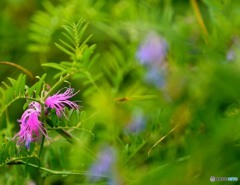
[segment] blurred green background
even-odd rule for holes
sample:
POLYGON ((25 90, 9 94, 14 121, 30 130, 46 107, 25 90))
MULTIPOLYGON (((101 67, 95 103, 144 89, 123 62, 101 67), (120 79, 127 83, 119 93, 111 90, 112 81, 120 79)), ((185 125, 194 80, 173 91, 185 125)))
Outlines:
MULTIPOLYGON (((118 0, 67 0, 44 1, 38 0, 1 0, 0 23, 0 80, 8 83, 8 77, 16 79, 22 71, 3 62, 9 62, 17 64, 27 69, 35 76, 47 75, 45 82, 52 87, 59 79, 54 77, 58 70, 50 68, 43 65, 52 62, 58 64, 63 61, 71 62, 71 58, 59 49, 55 43, 59 43, 59 39, 65 39, 63 35, 64 30, 62 26, 83 19, 88 25, 83 37, 92 36, 87 45, 97 44, 93 54, 95 61, 87 67, 89 74, 96 80, 92 84, 79 76, 70 78, 68 83, 64 83, 62 87, 71 85, 76 91, 81 90, 74 99, 80 101, 81 110, 68 122, 72 124, 68 130, 81 141, 81 144, 70 145, 53 130, 48 130, 52 140, 46 141, 40 159, 40 164, 45 168, 58 171, 88 171, 96 162, 86 148, 98 159, 103 149, 110 147, 106 155, 114 155, 110 174, 111 180, 103 178, 91 181, 87 175, 54 175, 45 170, 41 170, 27 165, 15 165, 3 164, 0 168, 0 184, 50 184, 54 185, 69 184, 173 184, 211 184, 209 176, 222 177, 240 177, 240 84, 240 40, 239 36, 240 20, 239 2, 232 0, 118 0), (163 60, 155 63, 141 61, 137 54, 150 32, 158 35, 156 39, 164 40, 167 45, 163 60), (152 67, 157 69, 157 75, 147 80, 146 76, 151 73, 152 67), (80 119, 81 123, 78 129, 73 128, 78 122, 73 119, 80 119), (154 82, 163 81, 164 86, 154 82)), ((21 116, 25 101, 19 100, 9 107, 7 114, 2 114, 0 118, 1 142, 3 144, 10 140, 19 130, 19 125, 17 121, 21 116)), ((27 76, 26 85, 31 86, 34 82, 27 76)), ((239 182, 213 182, 219 184, 239 184, 239 182)), ((39 166, 37 161, 28 161, 39 166)))

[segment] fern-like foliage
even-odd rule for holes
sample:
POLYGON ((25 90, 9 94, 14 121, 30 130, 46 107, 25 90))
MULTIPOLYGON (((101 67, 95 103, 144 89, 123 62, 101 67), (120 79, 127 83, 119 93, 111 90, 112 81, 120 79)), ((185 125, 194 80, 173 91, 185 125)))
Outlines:
POLYGON ((9 165, 14 164, 18 161, 21 160, 25 160, 31 158, 39 159, 38 154, 38 153, 35 147, 31 147, 30 150, 28 150, 24 147, 19 148, 17 147, 15 142, 11 140, 11 141, 8 142, 4 144, 3 143, 0 149, 0 166, 1 166, 9 164, 9 165))
POLYGON ((47 54, 50 50, 50 46, 49 46, 52 40, 53 33, 60 27, 65 16, 64 13, 64 9, 61 7, 56 7, 48 1, 45 1, 43 4, 44 10, 38 12, 34 15, 32 19, 32 23, 30 25, 30 32, 29 37, 32 42, 31 43, 28 47, 29 51, 37 53, 41 54, 40 55, 40 59, 41 63, 45 63, 46 61, 47 54))
POLYGON ((3 85, 0 88, 0 97, 1 95, 0 104, 0 117, 6 109, 14 102, 17 100, 22 99, 26 99, 39 98, 43 83, 46 76, 46 74, 44 74, 40 79, 39 77, 39 81, 35 83, 31 88, 24 84, 26 84, 26 76, 22 74, 20 74, 18 78, 16 80, 11 78, 8 78, 8 79, 10 83, 9 85, 7 82, 2 82, 3 85))
MULTIPOLYGON (((100 8, 102 7, 101 3, 98 3, 90 1, 74 0, 70 2, 72 3, 67 2, 60 5, 54 5, 49 1, 45 1, 42 3, 43 7, 43 10, 39 11, 32 17, 32 21, 30 25, 30 31, 29 38, 31 42, 28 47, 29 51, 39 54, 41 63, 46 63, 48 54, 54 49, 52 46, 54 42, 55 37, 58 37, 58 32, 61 28, 64 22, 71 22, 75 16, 77 20, 79 15, 84 16, 87 20, 91 19, 95 20, 101 18, 101 16, 93 16, 92 12, 96 12, 95 8, 100 8), (91 11, 85 11, 91 8, 91 11)), ((81 33, 76 29, 80 28, 79 25, 75 25, 76 27, 69 26, 65 25, 65 30, 69 30, 70 32, 75 31, 73 32, 81 33)), ((73 37, 74 45, 78 38, 81 39, 81 37, 73 37)), ((66 51, 66 45, 61 49, 63 49, 70 54, 68 51, 69 49, 67 45, 67 49, 66 51)), ((78 54, 81 55, 79 51, 78 54)))
POLYGON ((70 57, 70 61, 63 61, 59 63, 48 63, 42 64, 42 66, 49 67, 56 69, 59 71, 54 77, 56 78, 63 75, 69 74, 73 74, 74 79, 75 78, 83 78, 85 79, 85 83, 90 83, 95 85, 95 81, 100 77, 100 75, 92 76, 91 70, 91 66, 96 60, 98 56, 99 55, 93 55, 94 50, 96 47, 96 45, 92 45, 88 46, 87 43, 91 37, 91 35, 87 36, 85 39, 84 34, 84 33, 87 28, 87 23, 85 23, 82 19, 76 23, 74 22, 70 24, 64 25, 63 26, 64 32, 62 33, 63 35, 63 39, 59 39, 59 43, 56 43, 56 46, 70 57))
POLYGON ((25 97, 25 92, 26 76, 21 74, 20 74, 18 78, 15 80, 11 78, 8 78, 8 79, 10 83, 9 85, 7 82, 2 82, 2 87, 0 87, 0 97, 1 95, 0 104, 0 117, 4 111, 10 104, 19 99, 25 97))
POLYGON ((94 124, 92 121, 92 115, 87 115, 86 112, 82 111, 80 114, 79 110, 72 110, 65 109, 65 112, 68 117, 64 117, 60 118, 55 115, 57 114, 51 114, 50 120, 47 120, 52 122, 49 122, 49 124, 51 126, 50 130, 54 130, 59 131, 60 129, 72 131, 78 131, 88 133, 88 135, 94 136, 92 132, 92 131, 94 124))
POLYGON ((84 51, 87 46, 86 44, 87 42, 91 37, 91 35, 87 37, 87 38, 83 40, 83 36, 85 31, 87 27, 87 24, 84 23, 83 20, 81 20, 76 23, 75 22, 71 24, 62 26, 64 27, 65 32, 62 33, 67 41, 60 39, 59 38, 60 44, 56 43, 57 47, 67 54, 71 57, 72 61, 77 61, 82 60, 83 55, 84 51))
POLYGON ((105 89, 110 88, 113 90, 113 96, 117 102, 122 102, 126 101, 133 100, 152 99, 153 97, 152 92, 148 92, 148 88, 143 86, 142 87, 141 80, 142 79, 141 68, 137 63, 134 63, 134 59, 133 59, 128 56, 126 56, 122 55, 122 50, 116 45, 111 45, 109 51, 104 53, 102 56, 105 60, 104 59, 105 64, 101 66, 101 70, 102 70, 104 74, 104 78, 101 79, 104 85, 105 85, 105 89))

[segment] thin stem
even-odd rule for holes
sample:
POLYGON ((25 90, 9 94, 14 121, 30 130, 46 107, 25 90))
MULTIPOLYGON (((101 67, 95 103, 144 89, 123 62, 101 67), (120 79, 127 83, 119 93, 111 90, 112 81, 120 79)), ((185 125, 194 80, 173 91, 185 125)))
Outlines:
POLYGON ((128 96, 124 97, 119 97, 118 99, 118 97, 114 99, 114 101, 119 102, 123 102, 132 101, 136 100, 134 101, 141 100, 156 99, 157 97, 158 96, 150 95, 146 95, 142 96, 132 96, 126 97, 128 96))
POLYGON ((67 74, 67 75, 59 79, 59 81, 55 84, 53 86, 47 93, 43 99, 43 102, 45 102, 45 101, 50 94, 59 86, 68 78, 69 78, 71 74, 67 74))
POLYGON ((0 61, 0 65, 1 64, 12 66, 22 71, 30 77, 33 82, 34 80, 34 76, 30 71, 23 67, 15 63, 6 61, 0 61))
MULTIPOLYGON (((66 139, 69 143, 73 144, 78 143, 80 143, 77 139, 68 132, 60 128, 55 130, 57 131, 57 132, 66 139)), ((86 151, 87 151, 93 160, 96 160, 95 156, 92 152, 92 151, 85 147, 81 144, 82 145, 81 147, 86 151)), ((54 128, 54 126, 51 120, 50 119, 46 119, 46 123, 53 128, 54 128)))
POLYGON ((100 89, 91 76, 92 75, 88 72, 85 72, 85 74, 92 84, 98 91, 99 93, 103 94, 101 90, 100 89))
POLYGON ((205 41, 206 44, 208 44, 208 32, 205 25, 199 9, 199 7, 196 0, 190 0, 191 4, 193 8, 198 22, 201 28, 203 33, 203 37, 205 41))
POLYGON ((77 140, 77 139, 68 132, 62 129, 57 129, 56 131, 65 138, 68 142, 72 144, 79 143, 81 144, 81 147, 86 151, 87 151, 89 155, 90 155, 93 160, 96 160, 95 156, 92 152, 92 151, 87 148, 80 143, 81 142, 77 140))
POLYGON ((93 137, 94 137, 94 135, 91 131, 77 127, 75 126, 76 127, 72 126, 71 127, 67 126, 63 127, 65 126, 59 126, 56 128, 50 128, 47 130, 52 130, 65 129, 78 130, 86 132, 93 137))
POLYGON ((167 134, 162 137, 152 146, 148 152, 148 156, 150 156, 150 154, 153 148, 155 147, 162 141, 170 134, 180 125, 178 123, 174 128, 170 130, 167 134))
POLYGON ((43 134, 40 147, 39 154, 38 153, 39 159, 42 152, 44 144, 45 138, 45 136, 43 134))
POLYGON ((78 175, 93 176, 97 177, 108 178, 107 176, 96 174, 89 173, 85 171, 79 172, 64 171, 60 171, 48 169, 34 164, 30 163, 20 160, 17 160, 19 161, 15 161, 19 164, 25 164, 25 165, 33 167, 38 169, 49 173, 49 174, 56 175, 78 175))
POLYGON ((126 166, 127 164, 139 151, 145 146, 146 142, 144 141, 135 151, 126 161, 125 164, 126 166))
POLYGON ((0 112, 0 117, 4 111, 14 102, 20 99, 24 99, 38 102, 38 103, 42 104, 43 103, 38 100, 34 98, 25 97, 19 96, 17 97, 16 97, 7 104, 3 106, 1 107, 3 107, 0 112))

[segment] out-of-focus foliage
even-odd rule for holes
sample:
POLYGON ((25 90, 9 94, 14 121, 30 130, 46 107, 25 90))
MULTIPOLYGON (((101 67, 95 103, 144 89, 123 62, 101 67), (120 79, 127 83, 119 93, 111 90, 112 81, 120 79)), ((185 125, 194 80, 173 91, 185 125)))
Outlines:
MULTIPOLYGON (((116 1, 98 0, 47 0, 43 1, 17 0, 1 0, 0 5, 0 38, 2 42, 0 48, 0 77, 1 81, 0 92, 0 184, 118 184, 211 184, 210 177, 240 177, 240 118, 240 59, 239 10, 240 2, 231 0, 160 0, 120 0, 116 1), (29 150, 22 146, 17 146, 14 137, 20 128, 18 121, 32 100, 43 104, 48 95, 52 95, 62 88, 72 86, 78 92, 73 98, 80 106, 79 110, 65 109, 65 116, 59 118, 53 110, 43 110, 42 116, 49 138, 42 138, 40 143, 32 142, 29 150)), ((233 181, 226 184, 239 184, 233 181)))

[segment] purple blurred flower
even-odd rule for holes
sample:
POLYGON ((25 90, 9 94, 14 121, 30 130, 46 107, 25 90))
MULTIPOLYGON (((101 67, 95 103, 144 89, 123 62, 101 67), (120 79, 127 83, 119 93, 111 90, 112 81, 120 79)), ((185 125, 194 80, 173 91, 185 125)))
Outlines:
POLYGON ((32 181, 34 180, 29 180, 27 183, 27 185, 37 185, 36 182, 32 181))
POLYGON ((226 54, 226 58, 227 62, 233 62, 237 59, 239 58, 239 54, 240 42, 240 38, 236 36, 234 36, 231 41, 230 47, 229 47, 227 52, 226 54))
POLYGON ((141 44, 138 50, 136 55, 139 60, 144 64, 149 65, 155 65, 155 67, 156 67, 162 63, 163 63, 164 60, 166 56, 168 48, 167 42, 155 32, 150 32, 141 44))
POLYGON ((163 87, 165 84, 165 80, 167 69, 167 64, 165 60, 167 54, 168 46, 166 40, 161 37, 156 33, 154 32, 150 32, 143 41, 140 46, 136 54, 141 63, 145 65, 147 69, 147 74, 146 72, 145 80, 149 83, 157 86, 158 87, 163 87))
POLYGON ((101 176, 110 176, 113 171, 113 166, 115 162, 116 158, 115 157, 115 153, 113 149, 108 147, 109 148, 106 148, 102 151, 100 152, 98 157, 98 161, 90 167, 89 172, 91 176, 91 180, 94 181, 100 180, 101 176))
POLYGON ((132 120, 131 121, 129 125, 127 125, 126 129, 125 129, 127 133, 139 133, 145 129, 146 125, 146 120, 144 116, 141 111, 135 111, 133 114, 132 120))
POLYGON ((145 80, 149 83, 157 86, 158 87, 163 87, 165 86, 166 76, 166 71, 161 69, 155 68, 151 67, 153 68, 149 68, 145 77, 145 80))
POLYGON ((234 51, 232 47, 227 53, 226 56, 227 61, 230 61, 228 62, 233 61, 234 61, 236 57, 235 51, 234 51))
POLYGON ((74 93, 74 89, 72 88, 67 88, 67 90, 61 94, 59 90, 56 94, 52 95, 54 96, 50 96, 46 99, 45 103, 49 108, 57 110, 56 111, 56 113, 58 117, 62 116, 63 113, 64 115, 64 107, 67 106, 68 106, 72 108, 78 109, 79 107, 75 102, 68 100, 71 98, 79 92, 74 93))
POLYGON ((22 145, 23 142, 25 142, 25 146, 29 149, 31 141, 32 142, 38 141, 41 137, 43 135, 47 137, 45 130, 42 125, 41 121, 39 121, 39 117, 41 113, 41 105, 37 102, 33 102, 29 104, 29 108, 24 112, 20 120, 17 121, 21 123, 20 126, 20 132, 15 135, 14 139, 17 138, 17 143, 18 145, 22 145))

